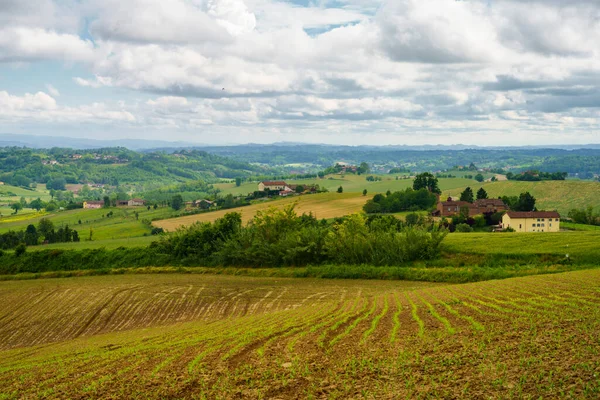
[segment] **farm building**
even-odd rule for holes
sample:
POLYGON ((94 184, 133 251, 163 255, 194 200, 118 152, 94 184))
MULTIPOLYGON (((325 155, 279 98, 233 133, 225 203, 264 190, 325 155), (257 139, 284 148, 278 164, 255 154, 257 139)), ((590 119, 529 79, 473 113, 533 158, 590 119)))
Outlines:
POLYGON ((462 207, 467 207, 469 212, 468 216, 473 216, 485 213, 505 211, 509 209, 508 208, 501 199, 484 199, 476 200, 473 204, 465 201, 456 201, 449 197, 446 201, 439 201, 434 215, 444 217, 455 215, 460 213, 462 207))
POLYGON ((87 201, 83 202, 83 208, 86 209, 99 209, 103 207, 104 205, 104 201, 87 201))
POLYGON ((144 206, 146 201, 138 198, 135 198, 130 200, 127 203, 128 206, 144 206))
POLYGON ((502 229, 511 228, 518 232, 558 232, 560 228, 560 216, 558 212, 552 211, 515 212, 510 210, 509 212, 505 213, 502 219, 502 229))
POLYGON ((268 190, 272 191, 279 190, 284 190, 287 185, 286 182, 282 181, 263 181, 258 184, 258 190, 261 191, 268 190))

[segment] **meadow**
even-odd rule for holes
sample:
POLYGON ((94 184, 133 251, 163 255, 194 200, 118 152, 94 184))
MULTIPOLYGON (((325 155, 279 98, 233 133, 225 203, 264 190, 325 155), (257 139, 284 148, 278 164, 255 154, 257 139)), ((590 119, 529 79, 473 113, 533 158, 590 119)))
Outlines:
POLYGON ((364 196, 359 193, 332 193, 323 193, 289 197, 256 203, 249 206, 198 214, 176 218, 155 221, 153 225, 164 229, 171 232, 181 226, 186 226, 196 222, 212 222, 230 212, 237 212, 241 213, 243 222, 245 223, 252 219, 257 212, 273 207, 282 208, 293 203, 297 203, 295 210, 299 215, 311 213, 319 219, 329 219, 343 216, 355 213, 361 212, 364 203, 373 196, 364 196))
MULTIPOLYGON (((321 179, 286 180, 286 183, 294 185, 309 185, 318 184, 321 188, 325 188, 330 192, 336 192, 341 185, 345 193, 362 193, 365 188, 369 194, 384 193, 388 191, 397 191, 412 187, 413 183, 413 178, 396 180, 394 175, 385 175, 367 174, 361 175, 349 174, 341 175, 338 174, 334 175, 329 175, 321 179), (367 177, 372 175, 380 178, 383 180, 371 182, 366 180, 367 177)), ((238 195, 246 195, 258 190, 258 182, 246 182, 238 187, 233 183, 224 183, 213 185, 221 190, 223 195, 229 194, 238 195)), ((439 185, 441 190, 448 190, 463 187, 478 183, 475 180, 462 178, 439 178, 439 185)))
POLYGON ((600 270, 593 270, 459 285, 441 285, 387 281, 351 281, 170 275, 71 278, 22 282, 0 282, 0 300, 4 306, 0 314, 0 398, 442 398, 598 398, 600 394, 600 270))
MULTIPOLYGON (((500 196, 519 196, 520 193, 529 192, 536 198, 536 207, 540 210, 555 210, 565 217, 571 209, 584 209, 591 205, 598 212, 600 212, 600 182, 572 180, 566 180, 564 181, 542 181, 536 182, 514 181, 489 182, 481 183, 473 181, 469 186, 476 192, 481 186, 487 191, 489 198, 496 198, 500 196)), ((457 187, 451 188, 443 189, 442 198, 450 196, 459 197, 465 187, 457 187)))

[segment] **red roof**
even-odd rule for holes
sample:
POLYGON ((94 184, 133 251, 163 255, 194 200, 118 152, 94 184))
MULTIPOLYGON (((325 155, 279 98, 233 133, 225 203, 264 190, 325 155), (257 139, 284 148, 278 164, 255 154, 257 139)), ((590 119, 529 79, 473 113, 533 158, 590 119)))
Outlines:
POLYGON ((496 206, 505 206, 505 203, 500 199, 480 199, 475 201, 476 206, 489 206, 487 205, 496 206))
POLYGON ((474 204, 464 201, 448 201, 444 202, 441 202, 443 206, 458 206, 460 207, 465 206, 472 207, 473 205, 474 204))
POLYGON ((286 186, 286 182, 282 181, 262 181, 263 185, 268 186, 286 186))
POLYGON ((530 218, 528 219, 535 218, 560 218, 560 214, 555 211, 540 211, 524 212, 520 212, 510 211, 506 214, 511 218, 530 218))

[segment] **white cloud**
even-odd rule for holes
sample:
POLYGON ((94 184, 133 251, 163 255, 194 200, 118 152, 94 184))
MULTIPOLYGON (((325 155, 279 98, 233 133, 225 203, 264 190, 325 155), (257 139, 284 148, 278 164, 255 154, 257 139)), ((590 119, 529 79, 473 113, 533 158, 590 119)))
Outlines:
MULTIPOLYGON (((108 87, 100 95, 128 93, 136 102, 104 101, 76 107, 59 106, 55 98, 69 99, 68 89, 61 85, 61 94, 49 84, 44 92, 16 96, 0 91, 2 120, 85 121, 113 125, 118 129, 136 129, 185 135, 211 131, 210 140, 261 141, 325 137, 367 142, 373 134, 388 141, 481 139, 486 132, 522 140, 525 132, 544 131, 550 137, 585 137, 584 130, 598 132, 600 87, 600 5, 595 1, 570 2, 531 0, 460 1, 442 0, 318 0, 305 7, 277 0, 55 0, 18 1, 0 0, 0 61, 14 63, 57 60, 83 68, 70 77, 79 86, 91 88, 108 87)), ((91 98, 100 93, 89 90, 91 98)))
POLYGON ((0 62, 5 61, 16 62, 14 61, 21 61, 51 60, 56 59, 70 62, 77 61, 91 61, 94 56, 93 46, 91 42, 83 40, 76 35, 70 34, 63 34, 53 31, 39 28, 19 27, 6 27, 0 29, 0 62))
POLYGON ((60 93, 54 86, 50 84, 46 84, 46 88, 47 88, 49 94, 54 97, 60 97, 60 93))

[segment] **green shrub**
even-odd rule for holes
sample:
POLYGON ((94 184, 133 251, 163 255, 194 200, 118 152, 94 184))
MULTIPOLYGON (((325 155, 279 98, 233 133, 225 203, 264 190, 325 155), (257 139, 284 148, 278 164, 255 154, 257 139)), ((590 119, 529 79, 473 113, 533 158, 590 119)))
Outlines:
POLYGON ((461 223, 456 225, 456 232, 466 233, 469 232, 473 232, 473 228, 467 224, 465 223, 461 223))

